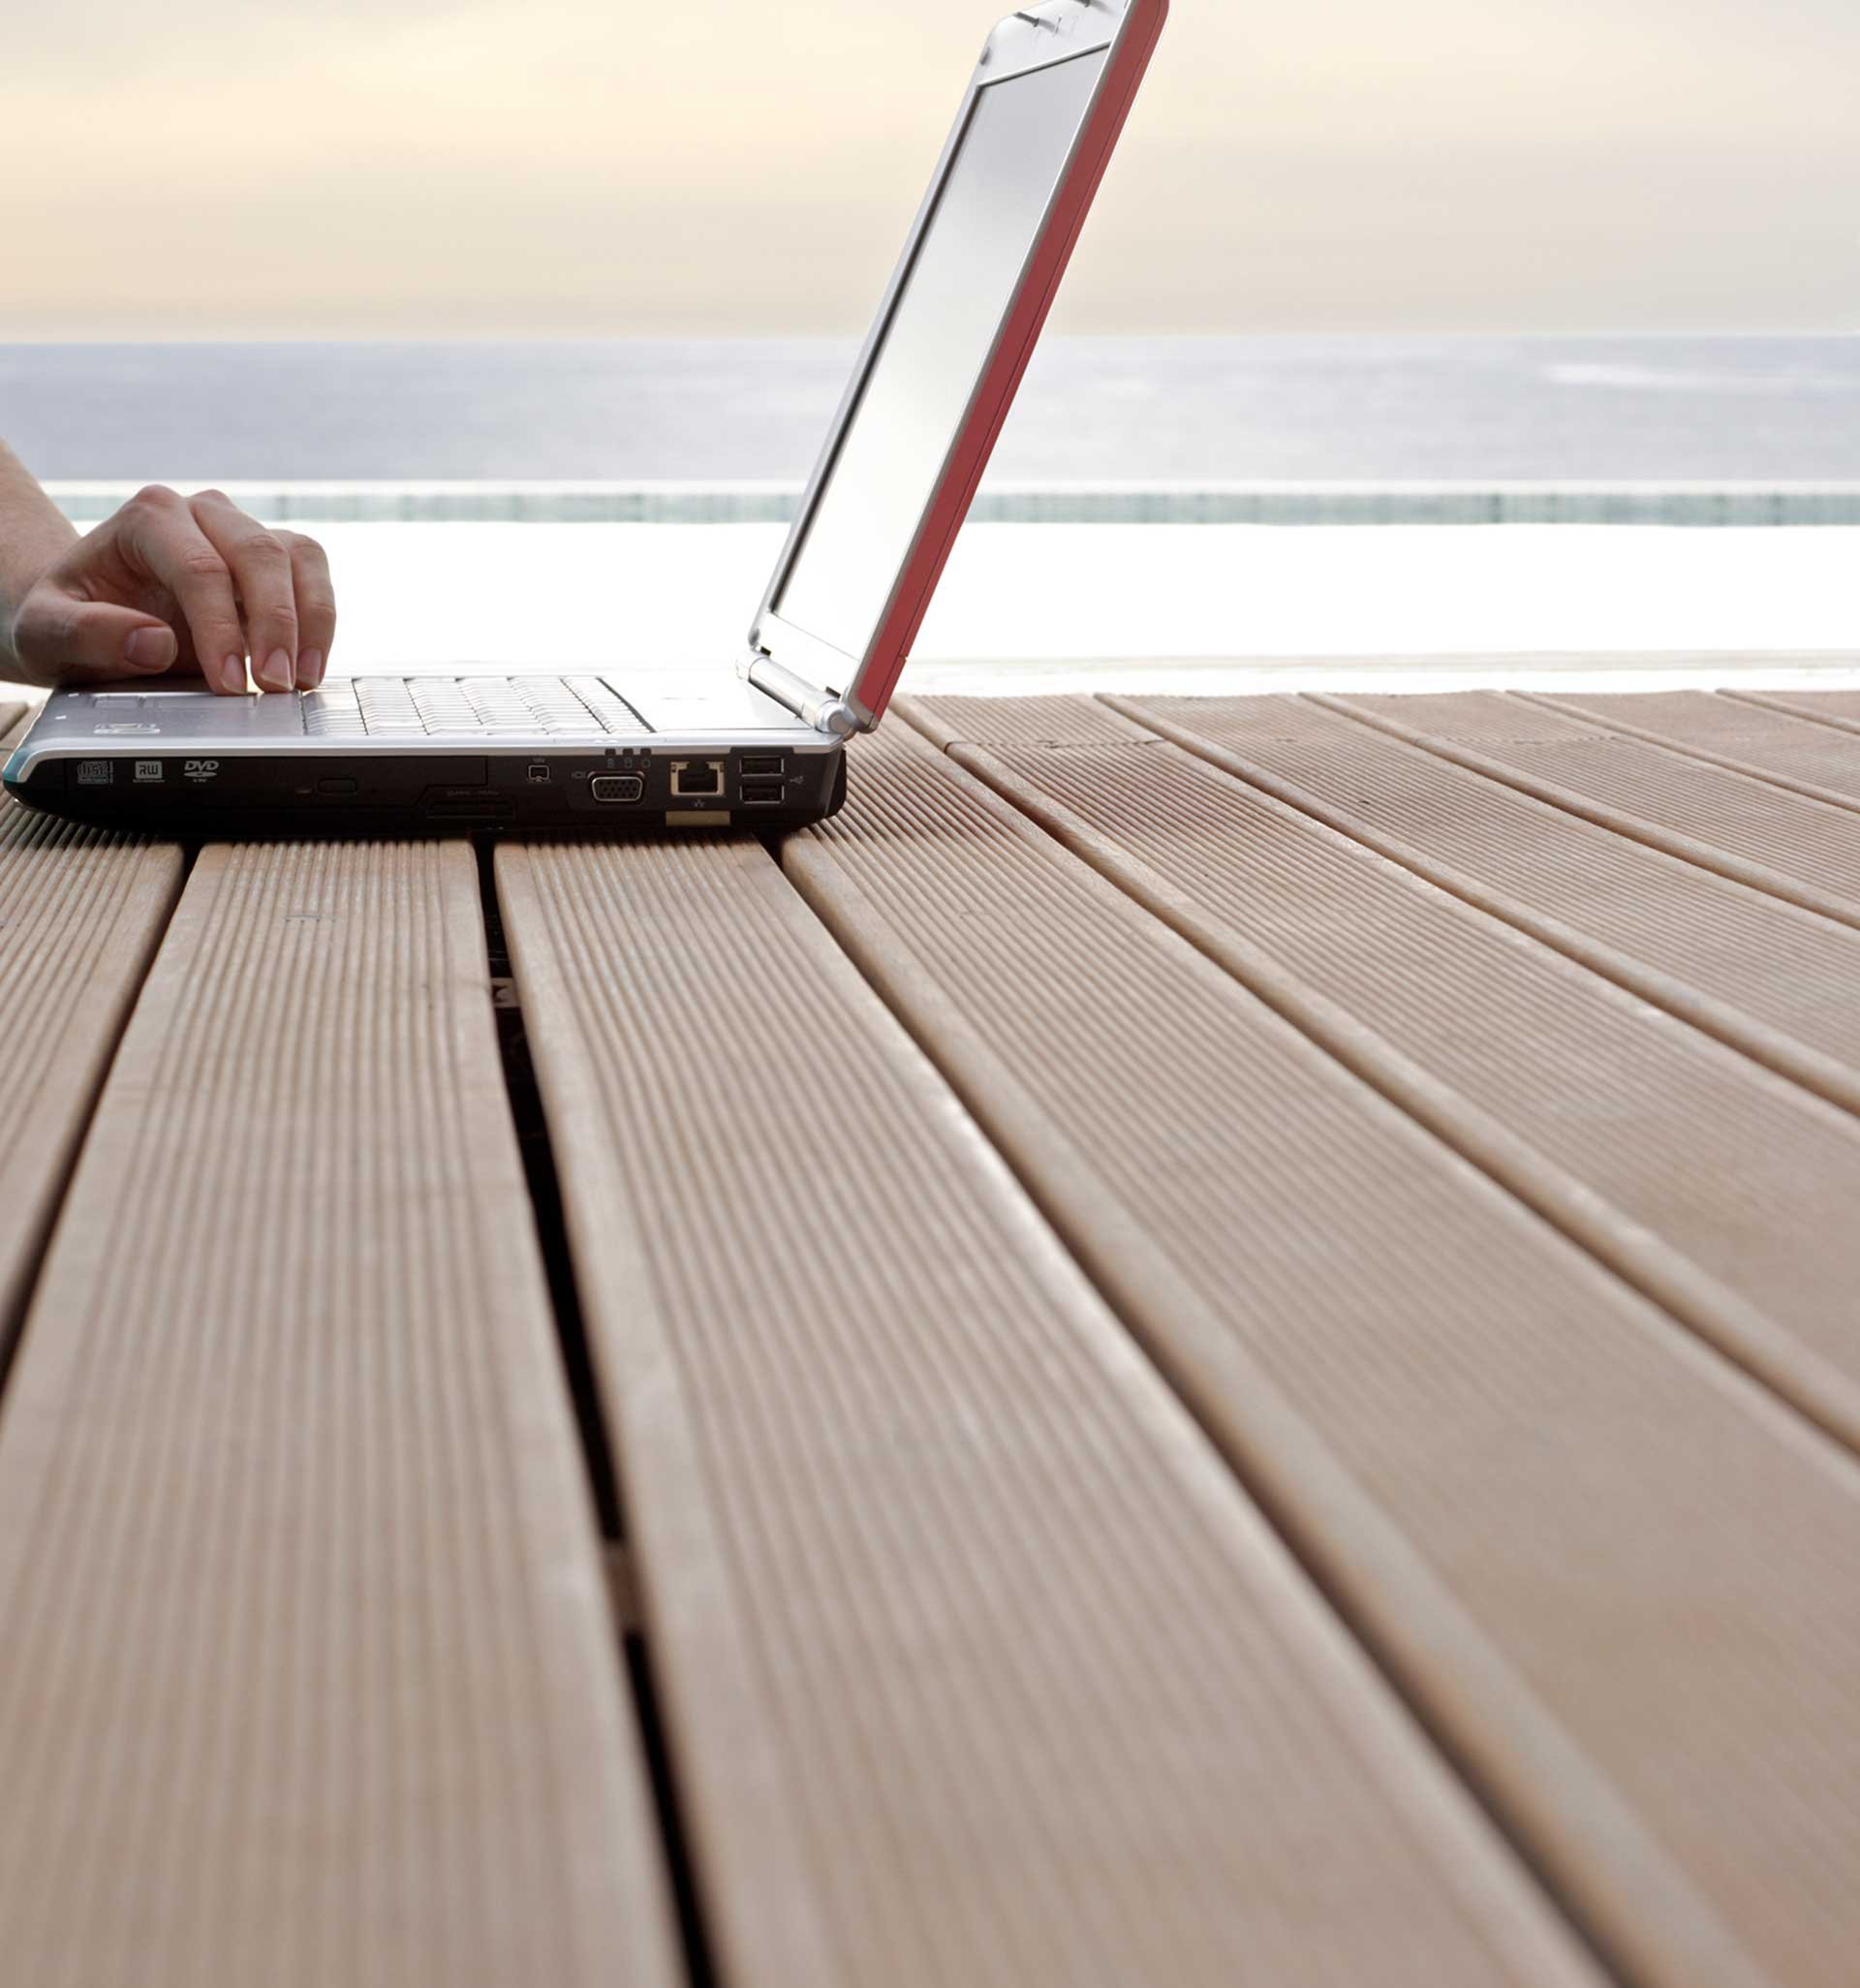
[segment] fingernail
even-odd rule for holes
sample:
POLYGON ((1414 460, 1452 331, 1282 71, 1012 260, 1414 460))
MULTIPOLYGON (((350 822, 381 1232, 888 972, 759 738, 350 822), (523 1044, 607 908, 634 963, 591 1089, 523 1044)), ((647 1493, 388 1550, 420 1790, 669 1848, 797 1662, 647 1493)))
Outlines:
POLYGON ((326 661, 322 653, 314 650, 307 650, 300 655, 297 663, 296 679, 300 689, 315 689, 321 684, 326 661))
POLYGON ((172 664, 177 653, 177 646, 173 633, 166 628, 145 628, 131 632, 124 644, 124 660, 132 668, 153 671, 166 669, 172 664))
POLYGON ((294 668, 292 658, 288 652, 281 648, 272 651, 256 670, 257 679, 265 689, 275 692, 289 691, 293 688, 294 668))
POLYGON ((244 658, 237 654, 230 654, 222 664, 221 678, 224 690, 230 694, 242 695, 247 688, 244 658))

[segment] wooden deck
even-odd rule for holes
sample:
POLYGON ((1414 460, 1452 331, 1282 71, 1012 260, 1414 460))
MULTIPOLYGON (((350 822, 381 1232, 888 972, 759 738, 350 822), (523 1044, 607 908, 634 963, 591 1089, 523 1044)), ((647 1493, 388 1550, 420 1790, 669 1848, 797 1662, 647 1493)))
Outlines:
POLYGON ((1469 695, 921 701, 856 753, 848 811, 789 844, 156 846, 0 815, 0 1030, 12 1103, 0 1178, 0 1978, 39 1988, 362 1988, 543 1983, 748 1988, 1853 1988, 1860 1958, 1860 694, 1469 695))

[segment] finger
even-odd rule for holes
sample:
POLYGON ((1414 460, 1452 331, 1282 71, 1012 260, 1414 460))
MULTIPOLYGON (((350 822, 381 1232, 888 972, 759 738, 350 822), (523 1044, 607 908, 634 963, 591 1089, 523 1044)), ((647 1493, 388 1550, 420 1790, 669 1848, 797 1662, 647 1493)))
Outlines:
POLYGON ((174 632, 156 617, 109 603, 93 602, 42 585, 29 594, 15 622, 14 642, 18 659, 34 681, 46 683, 160 673, 174 666, 179 647, 174 632))
POLYGON ((117 516, 117 537, 125 554, 169 591, 184 614, 203 676, 211 687, 230 696, 245 691, 245 636, 234 598, 232 577, 227 562, 200 528, 187 505, 172 491, 154 486, 140 492, 117 516))
POLYGON ((209 490, 194 496, 189 506, 195 521, 229 568, 243 607, 255 680, 264 691, 285 692, 294 688, 299 637, 291 560, 280 539, 231 502, 221 491, 209 490))
POLYGON ((336 610, 332 580, 325 549, 314 540, 295 533, 280 533, 291 560, 299 632, 295 680, 299 689, 317 689, 323 678, 335 634, 336 610))

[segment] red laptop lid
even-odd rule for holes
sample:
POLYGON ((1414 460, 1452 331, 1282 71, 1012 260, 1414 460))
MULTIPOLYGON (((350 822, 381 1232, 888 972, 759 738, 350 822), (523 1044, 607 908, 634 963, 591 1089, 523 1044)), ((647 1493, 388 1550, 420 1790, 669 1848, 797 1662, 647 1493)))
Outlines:
POLYGON ((1034 346, 1166 15, 1166 0, 1049 0, 1008 16, 991 34, 809 484, 751 634, 752 647, 790 680, 810 688, 837 730, 870 729, 884 714, 1034 346))

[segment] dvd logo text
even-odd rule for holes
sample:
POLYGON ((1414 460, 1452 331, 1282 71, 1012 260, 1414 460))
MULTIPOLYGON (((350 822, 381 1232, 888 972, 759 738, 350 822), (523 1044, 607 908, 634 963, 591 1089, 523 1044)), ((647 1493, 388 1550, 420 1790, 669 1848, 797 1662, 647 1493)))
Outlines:
POLYGON ((184 761, 183 768, 184 777, 190 780, 199 781, 210 780, 216 776, 220 768, 220 761, 215 759, 191 759, 184 761))

